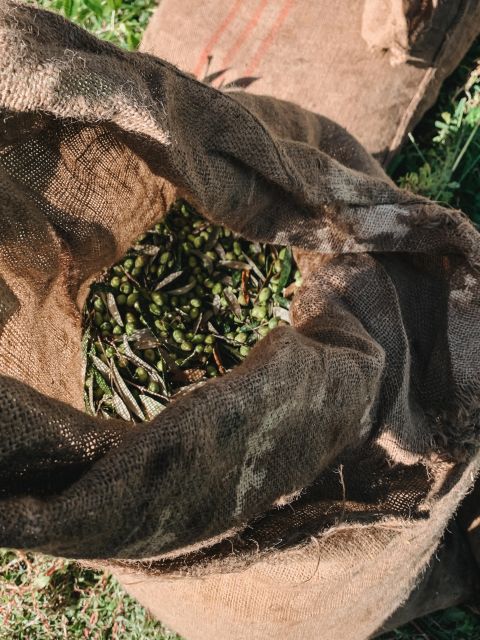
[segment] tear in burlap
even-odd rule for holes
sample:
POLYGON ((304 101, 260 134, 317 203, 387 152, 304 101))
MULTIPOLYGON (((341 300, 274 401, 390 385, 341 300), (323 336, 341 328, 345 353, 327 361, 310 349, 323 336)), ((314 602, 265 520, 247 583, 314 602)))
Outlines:
POLYGON ((99 41, 55 15, 28 6, 0 0, 0 368, 1 479, 0 544, 80 558, 105 559, 139 571, 191 577, 165 583, 164 604, 173 603, 181 588, 184 607, 200 606, 209 583, 216 588, 215 617, 199 632, 184 615, 183 631, 191 637, 242 637, 242 625, 250 625, 250 638, 296 637, 362 638, 375 630, 406 597, 434 550, 449 518, 477 474, 480 382, 479 235, 464 215, 397 189, 356 141, 334 123, 287 103, 263 97, 219 93, 150 55, 124 52, 99 41), (182 397, 151 422, 135 426, 84 414, 82 394, 81 313, 90 282, 124 253, 135 237, 159 219, 177 196, 184 196, 209 218, 251 239, 294 246, 305 281, 292 307, 293 326, 273 330, 233 372, 182 397), (249 599, 231 604, 238 579, 249 585, 249 599), (278 585, 265 595, 264 584, 278 585))

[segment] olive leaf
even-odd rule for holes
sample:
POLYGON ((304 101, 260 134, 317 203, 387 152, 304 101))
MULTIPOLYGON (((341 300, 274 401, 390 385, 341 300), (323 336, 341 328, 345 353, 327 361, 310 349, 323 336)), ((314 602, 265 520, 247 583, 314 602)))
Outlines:
POLYGON ((145 420, 145 416, 143 412, 120 374, 114 362, 111 360, 112 376, 113 382, 114 382, 119 394, 127 407, 139 418, 143 421, 145 420))
POLYGON ((131 421, 132 417, 126 405, 123 401, 121 397, 114 391, 112 395, 112 401, 113 407, 116 413, 123 419, 127 421, 131 421))
POLYGON ((147 395, 141 394, 139 397, 145 410, 147 416, 149 420, 153 419, 158 415, 165 409, 165 405, 162 404, 156 400, 147 395))
POLYGON ((286 246, 285 250, 285 254, 282 262, 282 266, 279 277, 278 282, 278 288, 281 292, 286 285, 289 279, 291 273, 292 267, 292 252, 290 248, 286 246))
POLYGON ((181 270, 170 274, 161 280, 156 285, 153 291, 157 291, 163 288, 175 280, 183 274, 183 270, 181 270))

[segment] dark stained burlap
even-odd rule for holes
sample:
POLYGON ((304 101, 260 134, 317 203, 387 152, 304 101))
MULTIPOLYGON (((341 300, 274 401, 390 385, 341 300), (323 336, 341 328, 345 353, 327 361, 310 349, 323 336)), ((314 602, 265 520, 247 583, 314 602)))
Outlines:
POLYGON ((160 575, 158 612, 188 638, 319 638, 363 638, 374 632, 406 599, 437 546, 446 524, 477 475, 480 408, 480 236, 464 215, 397 189, 360 145, 336 124, 288 103, 259 96, 223 93, 204 85, 151 55, 124 52, 101 42, 57 16, 26 5, 0 0, 0 427, 0 545, 31 548, 65 556, 108 561, 135 581, 142 572, 160 575), (152 422, 138 425, 92 417, 84 413, 82 392, 81 311, 91 281, 123 254, 136 236, 160 218, 177 195, 185 196, 208 217, 252 239, 294 246, 305 279, 292 307, 293 326, 273 330, 233 372, 179 398, 152 422), (193 614, 207 605, 211 613, 200 629, 193 614))

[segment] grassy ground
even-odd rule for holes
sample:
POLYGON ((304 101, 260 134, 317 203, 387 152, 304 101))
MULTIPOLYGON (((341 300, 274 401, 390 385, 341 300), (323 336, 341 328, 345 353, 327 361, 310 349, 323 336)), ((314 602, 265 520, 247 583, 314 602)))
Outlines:
POLYGON ((480 37, 474 44, 456 71, 445 83, 436 104, 426 115, 413 133, 409 137, 401 152, 390 165, 389 172, 399 185, 446 205, 461 209, 470 216, 476 224, 480 224, 480 42, 480 37))
POLYGON ((126 595, 116 581, 101 573, 80 568, 74 563, 61 559, 0 549, 0 573, 2 580, 0 591, 0 639, 5 640, 58 640, 62 639, 121 640, 174 640, 179 637, 171 634, 159 623, 153 620, 145 610, 126 595))
MULTIPOLYGON (((80 569, 74 562, 0 549, 0 640, 57 640, 61 638, 103 640, 173 640, 177 637, 167 631, 124 593, 116 581, 98 572, 80 569)), ((436 106, 423 120, 389 170, 398 184, 454 207, 462 208, 480 225, 480 67, 477 60, 480 56, 480 40, 472 49, 459 69, 445 85, 436 106)), ((153 0, 41 0, 40 5, 60 12, 102 38, 129 49, 136 49, 154 6, 153 0)), ((423 619, 384 636, 382 640, 480 640, 480 619, 465 609, 455 608, 423 619)))

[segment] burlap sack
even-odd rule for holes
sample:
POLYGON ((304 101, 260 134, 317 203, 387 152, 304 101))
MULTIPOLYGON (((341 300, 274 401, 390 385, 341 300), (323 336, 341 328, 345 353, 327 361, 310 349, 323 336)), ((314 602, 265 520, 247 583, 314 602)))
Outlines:
POLYGON ((448 520, 478 473, 479 385, 479 292, 480 236, 464 215, 397 189, 360 145, 336 124, 288 103, 244 94, 229 95, 206 86, 153 56, 124 52, 89 35, 59 17, 29 6, 0 0, 0 230, 0 423, 3 435, 0 450, 0 545, 35 549, 66 556, 107 561, 129 575, 130 587, 138 596, 144 572, 160 578, 156 614, 188 638, 363 638, 374 632, 409 594, 436 547, 448 520), (176 195, 184 195, 211 220, 226 225, 249 238, 294 246, 305 281, 292 307, 293 326, 274 330, 235 371, 180 398, 151 423, 133 425, 94 418, 83 412, 80 314, 90 282, 163 213, 176 195))
POLYGON ((246 88, 250 93, 270 95, 295 102, 305 108, 329 117, 343 126, 383 163, 387 164, 413 126, 434 102, 443 81, 456 67, 480 31, 480 3, 476 0, 277 0, 162 0, 145 33, 142 43, 143 50, 173 63, 199 77, 227 69, 213 81, 216 86, 246 78, 257 78, 246 88))
MULTIPOLYGON (((478 598, 480 582, 480 576, 471 547, 459 524, 453 519, 448 525, 442 540, 421 576, 418 582, 408 598, 382 626, 373 637, 377 637, 385 632, 390 631, 406 623, 410 623, 416 619, 441 610, 460 605, 466 606, 470 609, 480 602, 478 598)), ((473 640, 472 637, 465 640, 473 640)))

